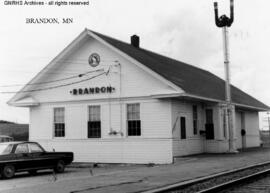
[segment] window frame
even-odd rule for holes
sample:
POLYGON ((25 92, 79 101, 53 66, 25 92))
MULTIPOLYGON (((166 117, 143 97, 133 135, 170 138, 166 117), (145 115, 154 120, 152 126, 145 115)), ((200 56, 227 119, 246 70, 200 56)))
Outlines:
POLYGON ((28 143, 28 147, 29 153, 42 153, 46 151, 38 144, 36 143, 28 143), (37 147, 42 151, 32 151, 31 147, 32 145, 37 147))
POLYGON ((141 107, 140 103, 127 103, 126 106, 126 136, 128 137, 132 137, 130 138, 135 137, 135 138, 137 137, 141 137, 142 135, 142 129, 141 112, 141 107), (129 132, 129 121, 137 121, 138 123, 135 124, 138 124, 139 122, 139 132, 138 134, 136 133, 133 135, 132 136, 129 132), (137 112, 138 114, 138 119, 129 119, 129 105, 138 105, 138 112, 134 111, 136 112, 132 112, 130 113, 136 116, 137 112))
POLYGON ((87 108, 88 108, 87 119, 87 139, 101 139, 102 137, 102 129, 101 114, 101 105, 88 105, 87 108), (89 126, 90 122, 99 122, 99 135, 94 136, 90 137, 92 136, 89 136, 89 126), (99 121, 90 121, 90 108, 92 107, 98 107, 99 109, 99 121))
POLYGON ((15 154, 28 154, 29 152, 29 148, 27 143, 20 143, 22 144, 17 144, 17 145, 14 151, 15 154), (28 151, 26 152, 17 152, 17 150, 19 146, 26 146, 28 151))
POLYGON ((65 107, 54 107, 53 110, 53 138, 65 138, 66 136, 66 122, 65 124, 66 111, 65 107), (55 122, 55 113, 56 109, 63 109, 63 122, 55 122), (64 126, 64 135, 62 136, 56 136, 56 124, 63 124, 64 126))

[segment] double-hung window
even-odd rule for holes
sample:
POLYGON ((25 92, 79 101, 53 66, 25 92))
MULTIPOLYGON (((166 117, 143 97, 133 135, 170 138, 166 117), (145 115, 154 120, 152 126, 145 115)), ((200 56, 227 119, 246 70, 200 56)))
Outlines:
POLYGON ((140 111, 140 104, 136 103, 137 104, 127 104, 127 120, 128 132, 128 136, 141 136, 141 128, 140 111))
POLYGON ((101 127, 100 110, 100 106, 89 106, 89 111, 88 128, 88 138, 101 138, 101 127))
POLYGON ((65 137, 65 109, 61 107, 62 108, 54 108, 54 137, 65 137))

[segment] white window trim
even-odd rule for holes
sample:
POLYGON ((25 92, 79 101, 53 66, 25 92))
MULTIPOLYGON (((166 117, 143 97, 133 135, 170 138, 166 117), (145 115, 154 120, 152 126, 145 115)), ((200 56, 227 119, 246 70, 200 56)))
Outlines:
POLYGON ((52 110, 52 117, 53 115, 52 120, 52 139, 66 139, 67 134, 66 130, 67 132, 66 117, 66 108, 63 106, 56 106, 58 107, 53 107, 52 110), (65 136, 59 137, 60 136, 55 136, 55 129, 54 114, 54 109, 55 109, 58 108, 63 108, 64 110, 64 116, 65 132, 65 136))
POLYGON ((102 129, 103 131, 102 126, 103 128, 102 119, 102 105, 100 104, 88 104, 87 107, 87 116, 86 114, 87 118, 87 123, 86 128, 87 126, 86 131, 87 131, 86 134, 86 139, 89 140, 93 140, 91 141, 98 140, 102 140, 103 138, 103 136, 102 129), (88 124, 90 112, 90 108, 89 107, 92 106, 99 106, 100 108, 100 118, 101 126, 100 131, 101 129, 101 134, 99 138, 89 138, 88 135, 88 124))
POLYGON ((126 109, 125 115, 126 131, 126 137, 129 138, 143 138, 143 131, 142 127, 141 112, 141 103, 139 102, 133 102, 129 103, 126 103, 125 107, 126 109), (141 129, 141 135, 135 136, 129 136, 128 133, 128 115, 127 117, 128 111, 128 105, 132 105, 133 104, 139 104, 139 114, 140 118, 139 120, 141 121, 141 125, 139 126, 141 126, 140 131, 141 129))

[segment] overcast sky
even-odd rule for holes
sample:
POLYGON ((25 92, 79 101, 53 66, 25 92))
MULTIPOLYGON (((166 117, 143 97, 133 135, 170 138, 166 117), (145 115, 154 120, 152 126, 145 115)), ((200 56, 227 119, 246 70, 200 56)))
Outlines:
MULTIPOLYGON (((1 87, 12 84, 25 84, 49 62, 86 27, 95 31, 129 42, 130 35, 136 34, 140 36, 142 47, 196 66, 208 70, 224 79, 222 40, 222 30, 216 27, 214 21, 213 0, 167 0, 90 0, 90 6, 5 6, 1 0, 0 7, 0 91, 16 91, 21 87, 1 87), (65 17, 70 17, 74 19, 74 24, 26 24, 24 19, 30 17, 38 18, 65 17)), ((235 21, 229 30, 230 36, 230 49, 232 81, 234 85, 268 105, 270 105, 270 91, 269 87, 270 79, 269 49, 270 35, 270 23, 269 0, 235 0, 235 21)), ((25 123, 29 121, 28 109, 11 107, 5 103, 13 96, 9 94, 0 94, 0 119, 25 123)), ((220 14, 229 14, 229 0, 218 0, 220 14)))

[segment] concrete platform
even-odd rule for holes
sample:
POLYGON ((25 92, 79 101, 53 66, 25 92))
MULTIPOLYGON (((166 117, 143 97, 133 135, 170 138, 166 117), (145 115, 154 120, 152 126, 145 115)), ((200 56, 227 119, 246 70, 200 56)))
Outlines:
POLYGON ((254 148, 246 150, 237 154, 205 154, 176 158, 175 163, 170 165, 119 165, 104 165, 99 168, 90 169, 86 164, 83 168, 68 168, 69 172, 74 174, 72 178, 59 177, 57 181, 43 182, 41 181, 37 186, 37 184, 30 187, 21 187, 18 189, 12 189, 0 191, 1 192, 17 192, 24 193, 37 192, 41 193, 46 192, 56 192, 60 193, 64 192, 83 193, 87 192, 100 193, 113 192, 122 193, 131 193, 144 191, 172 184, 213 174, 263 162, 270 161, 270 148, 264 147, 260 148, 254 148))

